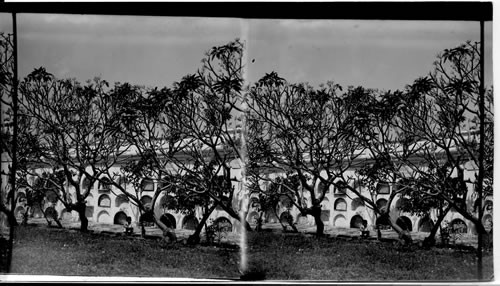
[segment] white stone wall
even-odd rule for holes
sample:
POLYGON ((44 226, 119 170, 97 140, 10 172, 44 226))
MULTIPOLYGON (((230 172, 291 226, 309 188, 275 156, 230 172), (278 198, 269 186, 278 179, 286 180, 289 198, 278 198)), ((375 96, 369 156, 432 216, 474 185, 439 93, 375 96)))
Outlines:
MULTIPOLYGON (((359 198, 349 190, 344 194, 336 193, 332 185, 322 204, 322 209, 329 211, 328 220, 324 221, 328 227, 343 228, 350 228, 354 222, 353 218, 358 216, 362 219, 367 220, 369 229, 374 227, 376 223, 376 214, 367 207, 359 204, 359 198), (335 205, 338 199, 345 199, 345 210, 335 209, 335 205)), ((93 213, 89 220, 98 223, 113 224, 116 215, 122 212, 127 216, 131 216, 133 224, 139 221, 139 210, 129 202, 117 205, 116 200, 122 193, 113 186, 111 191, 98 190, 98 182, 95 183, 87 200, 87 206, 94 209, 93 213), (99 200, 102 195, 109 195, 110 202, 109 206, 99 206, 99 200)), ((242 176, 242 168, 240 162, 235 160, 231 164, 231 177, 239 181, 233 182, 234 192, 233 207, 237 213, 241 206, 237 205, 244 196, 243 184, 241 180, 242 176)), ((424 218, 402 212, 397 209, 398 196, 391 202, 390 217, 395 220, 403 216, 409 219, 412 227, 411 231, 418 231, 424 218)), ((166 213, 174 217, 177 229, 182 229, 186 215, 169 210, 161 209, 160 204, 163 194, 156 200, 155 213, 160 216, 166 213)), ((79 221, 78 214, 74 211, 68 214, 61 202, 54 204, 48 203, 45 207, 54 207, 60 217, 66 220, 79 221)), ((222 217, 226 218, 232 223, 233 231, 238 231, 239 221, 221 209, 217 209, 211 215, 208 223, 222 217)), ((457 219, 462 220, 467 226, 467 234, 475 233, 475 229, 472 223, 455 211, 450 211, 444 220, 450 223, 457 219)), ((473 164, 467 162, 464 166, 464 177, 474 182, 477 169, 473 164)), ((301 216, 297 208, 293 207, 290 212, 296 224, 301 216)), ((305 223, 309 225, 314 225, 314 219, 310 216, 301 219, 300 223, 305 223)), ((487 209, 484 214, 484 221, 492 219, 492 209, 487 209)), ((473 204, 476 198, 469 192, 468 204, 472 212, 473 204)), ((202 211, 199 207, 194 214, 195 218, 200 222, 202 215, 202 211)), ((389 200, 390 194, 377 194, 376 200, 382 199, 389 200)), ((254 208, 249 208, 247 219, 256 214, 254 208)), ((153 196, 154 191, 144 191, 141 196, 153 196)), ((282 174, 278 173, 272 173, 268 175, 269 179, 273 179, 282 174)), ((309 192, 304 192, 304 198, 310 206, 309 192)), ((354 170, 350 170, 345 174, 346 178, 354 176, 354 170)), ((73 187, 69 187, 72 200, 76 200, 73 187)), ((362 195, 370 197, 369 191, 362 187, 362 195)), ((287 210, 281 206, 278 210, 278 217, 287 210)), ((435 211, 430 214, 434 222, 437 216, 435 211)), ((119 173, 119 166, 115 166, 112 172, 119 173)), ((158 183, 154 180, 154 189, 158 188, 158 183)), ((485 197, 485 201, 492 202, 492 198, 485 197)), ((468 187, 472 191, 473 185, 468 183, 468 187)), ((40 173, 48 170, 38 169, 40 173)), ((388 188, 393 192, 393 185, 388 188)), ((132 189, 128 190, 133 193, 132 189)))

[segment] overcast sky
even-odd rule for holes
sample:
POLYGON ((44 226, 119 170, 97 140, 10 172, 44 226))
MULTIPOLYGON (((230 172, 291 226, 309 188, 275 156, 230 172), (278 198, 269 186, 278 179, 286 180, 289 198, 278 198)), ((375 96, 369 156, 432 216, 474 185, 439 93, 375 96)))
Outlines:
MULTIPOLYGON (((183 76, 196 71, 205 51, 216 45, 221 45, 240 37, 246 42, 248 59, 256 61, 248 64, 248 80, 253 83, 268 72, 275 71, 290 82, 309 82, 314 85, 332 80, 344 86, 355 85, 383 89, 401 89, 418 77, 429 73, 437 54, 445 48, 452 48, 468 40, 479 41, 479 22, 429 21, 371 21, 349 20, 250 20, 223 18, 147 17, 78 15, 18 14, 19 73, 22 77, 41 65, 58 77, 73 77, 83 81, 99 76, 112 83, 117 81, 152 86, 169 86, 183 76)), ((486 24, 486 60, 487 82, 491 82, 491 23, 486 24)), ((11 14, 0 14, 0 26, 2 31, 9 31, 11 27, 11 14)))

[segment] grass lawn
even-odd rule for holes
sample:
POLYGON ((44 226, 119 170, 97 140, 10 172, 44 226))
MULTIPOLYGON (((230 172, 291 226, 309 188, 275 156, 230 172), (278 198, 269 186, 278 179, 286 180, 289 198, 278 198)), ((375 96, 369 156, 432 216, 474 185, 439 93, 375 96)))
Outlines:
MULTIPOLYGON (((155 240, 142 240, 125 237, 113 237, 89 233, 27 226, 17 228, 12 265, 12 273, 23 274, 40 274, 63 275, 174 277, 209 278, 239 278, 239 249, 219 248, 204 246, 189 247, 179 244, 169 249, 161 248, 155 240)), ((418 250, 411 252, 398 252, 390 243, 376 243, 364 241, 347 241, 330 238, 317 239, 309 236, 269 233, 248 233, 248 257, 250 268, 259 270, 270 280, 354 280, 358 281, 393 280, 452 280, 459 281, 475 279, 475 254, 444 249, 418 250)), ((490 278, 493 272, 491 252, 485 255, 485 277, 490 278)))
POLYGON ((184 246, 179 244, 172 248, 162 248, 156 240, 125 237, 113 237, 90 233, 81 233, 77 231, 60 230, 52 228, 27 226, 29 227, 17 227, 14 244, 11 268, 11 273, 21 274, 99 276, 187 277, 196 278, 239 278, 239 249, 217 249, 213 247, 194 247, 184 246))
MULTIPOLYGON (((348 241, 332 238, 324 238, 318 239, 312 236, 292 235, 280 236, 270 233, 253 233, 248 235, 249 247, 249 267, 259 270, 265 271, 267 279, 292 280, 353 280, 357 281, 404 280, 428 280, 432 281, 451 280, 459 281, 476 279, 476 258, 475 253, 463 252, 456 250, 435 248, 431 250, 398 251, 391 243, 384 243, 364 241, 348 241)), ((492 280, 493 268, 493 258, 491 252, 484 255, 484 277, 492 280)))

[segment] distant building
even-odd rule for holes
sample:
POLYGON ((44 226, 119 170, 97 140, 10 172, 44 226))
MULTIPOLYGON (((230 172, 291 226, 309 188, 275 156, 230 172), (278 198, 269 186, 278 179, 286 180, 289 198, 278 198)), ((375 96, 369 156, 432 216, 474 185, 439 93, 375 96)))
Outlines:
MULTIPOLYGON (((321 204, 322 208, 321 218, 327 227, 344 228, 358 228, 365 219, 368 223, 368 229, 374 230, 376 225, 380 225, 384 228, 391 228, 366 205, 363 201, 347 188, 340 189, 331 186, 321 204)), ((420 217, 400 210, 401 203, 406 199, 398 194, 394 198, 389 211, 389 216, 403 229, 412 232, 430 232, 437 219, 437 210, 432 210, 429 216, 420 217)), ((295 223, 300 224, 315 225, 314 218, 310 216, 303 217, 295 205, 290 208, 288 196, 282 196, 277 210, 278 215, 284 222, 286 217, 291 215, 295 223)), ((475 226, 452 208, 445 217, 443 221, 460 233, 476 235, 475 226)), ((387 205, 390 194, 398 187, 397 183, 385 182, 378 182, 375 202, 378 207, 382 208, 387 205)), ((486 196, 482 204, 486 206, 483 218, 484 227, 489 231, 492 226, 493 216, 493 196, 486 196)), ((469 179, 474 181, 477 169, 471 161, 463 164, 465 180, 469 179)), ((360 180, 353 180, 351 186, 361 190, 362 195, 370 198, 370 194, 366 187, 360 185, 360 180)), ((473 184, 468 184, 469 196, 465 201, 472 211, 475 199, 472 195, 473 184)), ((264 216, 264 222, 277 222, 278 218, 271 212, 267 212, 264 216)), ((303 202, 309 206, 311 205, 309 192, 304 192, 303 202)), ((251 210, 248 216, 254 220, 260 216, 256 210, 251 210)), ((355 177, 355 170, 350 168, 345 175, 355 177)), ((270 179, 280 175, 279 173, 272 173, 268 175, 270 179)), ((267 188, 270 183, 263 183, 261 188, 267 188)), ((315 188, 323 188, 320 182, 315 188)))
MULTIPOLYGON (((339 189, 330 187, 322 204, 322 211, 321 218, 327 227, 344 228, 358 228, 365 219, 368 223, 368 229, 373 229, 377 225, 383 226, 387 224, 375 215, 374 211, 365 206, 362 200, 348 189, 339 189)), ((138 223, 140 216, 139 209, 130 202, 128 198, 114 187, 101 181, 92 185, 91 194, 86 198, 87 204, 86 216, 92 222, 106 224, 123 224, 127 216, 131 217, 133 223, 138 223)), ((172 195, 164 191, 158 198, 153 208, 155 213, 166 224, 175 229, 194 229, 202 218, 201 208, 196 209, 195 214, 187 215, 170 210, 164 207, 172 195)), ((411 232, 429 232, 436 220, 437 215, 436 211, 431 211, 429 216, 421 217, 401 211, 399 207, 404 199, 398 195, 390 206, 389 215, 402 228, 411 232)), ((277 223, 279 217, 284 221, 287 216, 291 216, 294 223, 301 225, 314 225, 314 220, 312 216, 303 217, 296 207, 289 207, 289 198, 283 196, 277 207, 277 216, 272 212, 268 212, 263 215, 263 223, 277 223)), ((60 219, 68 221, 79 221, 78 214, 74 212, 68 212, 61 202, 57 201, 57 196, 46 195, 43 211, 47 214, 57 215, 60 219)), ((238 158, 231 162, 231 178, 238 179, 233 183, 234 191, 232 206, 239 206, 244 195, 242 180, 242 165, 238 158)), ((475 226, 452 208, 444 219, 451 227, 464 234, 475 234, 475 226)), ((158 179, 144 178, 141 184, 140 201, 146 205, 152 202, 153 193, 161 187, 158 179)), ((389 195, 397 188, 397 182, 379 182, 377 186, 376 203, 379 207, 384 207, 388 202, 389 195)), ((239 222, 219 207, 211 215, 209 220, 225 224, 231 231, 236 231, 239 222)), ((489 230, 492 226, 492 211, 493 200, 491 196, 486 196, 483 203, 486 207, 483 218, 484 225, 489 230)), ((477 169, 472 162, 465 162, 463 166, 465 179, 475 180, 477 169)), ((25 195, 22 190, 17 195, 17 206, 15 213, 20 218, 25 211, 25 195)), ((255 207, 250 207, 247 214, 247 220, 252 226, 256 223, 259 213, 255 207)), ((351 186, 361 189, 362 194, 369 196, 368 190, 359 184, 359 180, 353 180, 351 186)), ((125 177, 113 178, 132 192, 125 177)), ((467 204, 472 211, 475 199, 470 195, 474 192, 468 192, 467 204)), ((35 208, 31 210, 32 217, 42 217, 42 209, 35 208)), ((345 175, 355 177, 355 168, 350 168, 345 175)), ((310 197, 304 192, 303 202, 310 205, 310 197)), ((80 186, 85 187, 89 184, 89 179, 83 178, 80 186)), ((111 172, 119 173, 120 165, 112 166, 111 172)), ((276 172, 269 172, 269 180, 281 174, 276 172)), ((72 187, 68 186, 74 202, 75 194, 71 192, 72 187)), ((44 168, 38 168, 37 172, 42 173, 44 168)), ((266 188, 269 183, 263 183, 262 187, 266 188)), ((32 183, 36 178, 27 178, 32 183)), ((473 188, 473 184, 468 184, 468 188, 473 188)), ((2 190, 5 183, 2 179, 2 190)), ((315 188, 323 188, 319 184, 315 188)))

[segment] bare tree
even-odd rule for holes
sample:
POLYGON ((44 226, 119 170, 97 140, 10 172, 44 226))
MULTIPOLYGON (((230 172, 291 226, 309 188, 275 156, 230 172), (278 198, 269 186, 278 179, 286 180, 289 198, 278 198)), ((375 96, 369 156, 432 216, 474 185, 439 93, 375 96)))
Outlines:
MULTIPOLYGON (((185 76, 181 81, 174 83, 172 88, 155 88, 145 91, 139 87, 122 86, 119 91, 126 100, 121 108, 120 130, 131 148, 136 151, 139 159, 129 163, 127 169, 122 169, 122 175, 137 178, 140 173, 157 181, 159 186, 154 193, 152 206, 160 195, 168 193, 170 201, 166 203, 175 210, 191 214, 197 208, 203 212, 202 220, 191 237, 189 242, 198 243, 200 233, 208 218, 216 206, 220 206, 231 216, 240 220, 238 213, 234 209, 234 186, 238 181, 231 173, 231 163, 241 158, 241 143, 237 120, 233 120, 239 113, 240 92, 243 84, 242 73, 242 62, 243 44, 237 40, 219 47, 215 47, 206 54, 202 67, 196 74, 185 76)), ((141 208, 139 198, 114 183, 116 187, 134 201, 141 208)), ((155 218, 161 228, 166 230, 159 220, 155 218)), ((148 212, 155 214, 152 210, 142 210, 148 212)))
MULTIPOLYGON (((127 149, 122 147, 124 139, 117 131, 115 105, 118 99, 109 95, 106 90, 107 82, 96 78, 94 81, 88 81, 84 86, 74 80, 69 79, 63 80, 57 79, 42 67, 30 73, 20 85, 22 115, 31 118, 32 124, 28 134, 37 137, 39 146, 37 160, 31 164, 41 163, 45 165, 44 171, 55 175, 50 179, 53 186, 59 186, 56 195, 68 211, 75 210, 79 215, 82 231, 86 231, 88 227, 88 220, 85 213, 86 209, 86 200, 92 189, 93 184, 115 164, 119 154, 124 153, 127 149), (90 182, 85 185, 81 184, 84 178, 90 182)), ((28 165, 26 170, 35 176, 41 175, 36 170, 28 165)))
MULTIPOLYGON (((465 175, 465 168, 477 170, 479 163, 479 99, 480 95, 479 44, 467 42, 455 48, 446 50, 439 55, 429 76, 417 79, 412 85, 408 86, 403 95, 399 97, 394 97, 397 115, 391 123, 397 131, 397 141, 404 142, 405 152, 394 152, 393 156, 405 163, 407 171, 412 174, 413 179, 406 180, 416 198, 421 198, 423 203, 430 198, 439 201, 442 207, 446 209, 452 208, 474 224, 477 232, 485 233, 485 229, 477 206, 485 204, 477 201, 477 173, 472 176, 465 175)), ((493 128, 493 94, 491 89, 486 92, 485 116, 486 144, 484 192, 486 196, 492 196, 493 128)), ((441 212, 442 217, 447 212, 441 212)))
MULTIPOLYGON (((0 77, 1 111, 0 109, 1 127, 0 152, 2 155, 2 160, 13 158, 13 124, 13 107, 12 94, 14 90, 15 81, 13 72, 14 68, 13 49, 13 35, 10 34, 0 33, 0 77)), ((6 185, 2 181, 2 186, 0 202, 0 211, 6 215, 11 226, 16 226, 17 224, 14 214, 15 205, 11 205, 11 198, 16 195, 17 190, 12 188, 12 171, 11 164, 2 165, 2 172, 0 180, 7 180, 6 185)))
POLYGON ((242 71, 243 67, 242 59, 244 47, 242 42, 236 40, 227 44, 212 48, 202 61, 202 68, 195 74, 186 76, 179 82, 174 83, 170 100, 166 103, 167 107, 165 112, 170 119, 161 121, 163 126, 167 126, 177 134, 183 145, 182 153, 171 157, 176 169, 186 178, 180 186, 198 192, 197 196, 205 197, 207 203, 203 220, 209 217, 212 208, 208 205, 219 206, 231 216, 250 228, 244 217, 240 217, 237 211, 239 198, 235 196, 235 189, 240 181, 235 174, 231 174, 232 164, 242 164, 241 141, 241 110, 240 106, 242 102, 241 94, 243 83, 242 71))
MULTIPOLYGON (((370 153, 378 166, 371 171, 362 169, 364 175, 371 174, 392 178, 397 190, 409 204, 403 207, 408 211, 425 215, 433 208, 438 208, 437 222, 426 241, 431 244, 442 220, 450 209, 455 209, 467 219, 474 223, 478 232, 485 232, 477 208, 471 206, 480 205, 475 199, 477 178, 465 178, 464 173, 465 164, 473 163, 471 168, 479 167, 478 138, 480 81, 478 44, 468 42, 456 48, 447 50, 438 56, 434 70, 428 77, 420 78, 403 91, 367 94, 354 97, 351 114, 355 114, 356 127, 359 131, 359 139, 370 153)), ((485 162, 486 170, 485 187, 487 195, 491 195, 493 135, 492 90, 486 93, 486 115, 487 133, 485 162)))
POLYGON ((266 75, 249 89, 249 142, 248 147, 252 170, 267 169, 274 169, 283 174, 296 175, 301 186, 297 188, 292 188, 286 184, 282 184, 283 190, 288 190, 283 194, 290 193, 295 195, 290 199, 303 215, 310 215, 314 217, 317 228, 317 235, 322 235, 324 230, 324 224, 321 219, 321 206, 326 194, 332 185, 338 187, 350 180, 345 175, 347 170, 352 169, 357 161, 363 153, 363 146, 359 140, 355 140, 353 124, 353 117, 340 93, 342 87, 331 82, 316 89, 306 84, 290 84, 273 72, 266 75), (305 204, 303 198, 306 192, 310 200, 310 204, 305 204))

